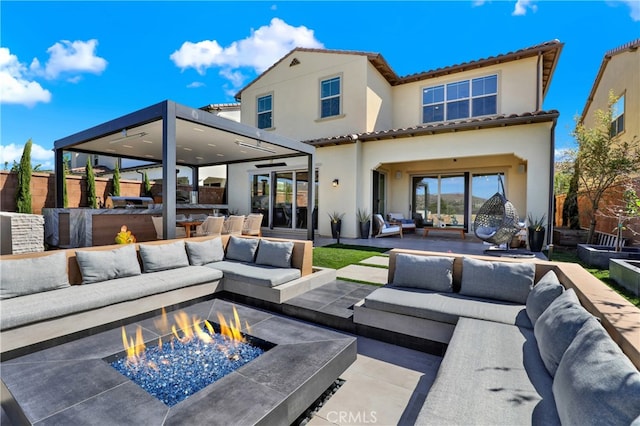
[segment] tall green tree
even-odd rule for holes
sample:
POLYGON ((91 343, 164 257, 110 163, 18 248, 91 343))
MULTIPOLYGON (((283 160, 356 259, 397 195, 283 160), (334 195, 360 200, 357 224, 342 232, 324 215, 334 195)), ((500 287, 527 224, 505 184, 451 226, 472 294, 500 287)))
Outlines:
POLYGON ((91 162, 91 155, 87 159, 86 168, 87 190, 87 200, 89 208, 97 209, 98 207, 96 193, 95 175, 93 169, 91 162))
POLYGON ((579 167, 577 162, 575 162, 573 173, 570 180, 567 195, 563 207, 563 226, 567 226, 571 229, 575 230, 580 229, 578 196, 579 186, 579 167))
POLYGON ((143 178, 144 186, 144 196, 148 196, 147 197, 151 196, 151 186, 147 172, 145 170, 143 178))
POLYGON ((68 170, 68 166, 66 162, 63 165, 63 207, 67 209, 69 204, 68 200, 67 179, 68 170))
POLYGON ((116 196, 120 196, 120 173, 118 161, 116 161, 115 169, 114 172, 112 185, 113 183, 113 195, 116 196))
POLYGON ((32 201, 30 189, 30 184, 32 172, 31 159, 32 140, 30 138, 26 143, 24 147, 20 163, 17 169, 17 180, 18 178, 16 196, 16 211, 19 213, 32 213, 32 201))
POLYGON ((619 99, 610 92, 607 110, 597 110, 594 115, 594 126, 590 129, 578 120, 573 134, 578 144, 577 159, 579 166, 579 178, 582 192, 589 200, 591 207, 587 213, 590 219, 589 231, 587 241, 592 244, 595 233, 596 219, 602 198, 606 191, 613 187, 622 183, 630 176, 636 174, 640 171, 640 143, 636 142, 637 136, 633 136, 631 140, 622 139, 626 134, 613 137, 611 131, 613 120, 613 106, 619 99))

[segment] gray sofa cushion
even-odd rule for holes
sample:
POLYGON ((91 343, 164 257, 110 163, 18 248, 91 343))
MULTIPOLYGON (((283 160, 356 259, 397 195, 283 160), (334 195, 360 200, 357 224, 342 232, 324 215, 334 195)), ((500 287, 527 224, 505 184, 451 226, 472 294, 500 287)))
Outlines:
POLYGON ((421 425, 519 425, 523 424, 542 425, 560 425, 552 389, 552 380, 539 356, 532 330, 494 322, 461 318, 454 332, 434 383, 431 387, 415 423, 421 425))
POLYGON ((186 252, 183 240, 172 243, 153 245, 140 244, 139 249, 144 271, 146 273, 182 267, 189 266, 189 261, 186 252))
POLYGON ((67 268, 67 257, 65 252, 59 252, 53 254, 39 257, 19 259, 2 260, 0 263, 0 299, 5 299, 62 288, 69 287, 67 268))
POLYGON ((534 330, 541 356, 550 374, 554 376, 558 366, 566 350, 586 321, 594 317, 581 306, 573 289, 568 289, 561 295, 557 297, 538 319, 534 326, 534 330))
POLYGON ((640 373, 614 342, 596 319, 592 318, 587 321, 567 349, 559 365, 554 379, 553 388, 560 418, 564 424, 576 424, 585 425, 595 423, 617 425, 630 425, 635 419, 640 421, 640 373))
POLYGON ((27 295, 2 302, 2 310, 0 310, 0 322, 2 329, 7 329, 49 319, 98 308, 159 293, 194 285, 217 281, 222 278, 222 272, 201 266, 188 266, 185 268, 175 269, 116 279, 90 285, 74 285, 67 288, 27 295))
POLYGON ((535 263, 521 263, 491 262, 468 258, 463 258, 463 265, 460 294, 507 301, 525 304, 529 293, 532 288, 535 274, 535 263))
POLYGON ((291 258, 293 251, 294 243, 290 241, 282 242, 269 241, 264 239, 260 240, 255 261, 256 264, 264 265, 282 268, 291 268, 291 258))
POLYGON ((76 258, 82 277, 82 284, 88 284, 131 276, 140 275, 141 271, 135 247, 132 243, 119 248, 108 250, 91 251, 89 250, 76 250, 76 258))
POLYGON ((422 256, 406 254, 397 254, 393 280, 393 286, 411 287, 443 292, 453 292, 453 280, 452 276, 454 258, 450 257, 430 256, 422 256))
POLYGON ((263 265, 258 265, 254 263, 247 263, 224 260, 226 261, 217 262, 205 265, 205 266, 222 271, 224 275, 224 279, 234 280, 265 287, 274 287, 296 279, 300 278, 301 274, 300 270, 296 268, 279 268, 263 265))
POLYGON ((231 236, 228 241, 225 259, 230 260, 237 260, 235 261, 254 263, 256 253, 260 240, 256 238, 242 238, 234 236, 231 236))
POLYGON ((189 261, 191 265, 204 265, 208 263, 220 261, 224 259, 224 250, 221 239, 220 237, 202 241, 191 241, 185 240, 185 244, 188 255, 189 261))
POLYGON ((534 286, 527 298, 526 305, 527 313, 533 325, 540 316, 555 299, 563 293, 564 288, 553 271, 548 271, 534 286))
POLYGON ((365 306, 372 309, 452 324, 456 324, 461 317, 465 317, 516 325, 528 328, 533 328, 523 305, 502 301, 476 298, 454 293, 444 293, 405 287, 385 286, 375 290, 365 298, 365 306))

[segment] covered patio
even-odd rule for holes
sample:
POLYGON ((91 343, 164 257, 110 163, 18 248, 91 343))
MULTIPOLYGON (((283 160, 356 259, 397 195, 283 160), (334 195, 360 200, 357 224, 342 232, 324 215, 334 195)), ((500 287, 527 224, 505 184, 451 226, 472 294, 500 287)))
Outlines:
MULTIPOLYGON (((201 109, 190 107, 166 100, 58 140, 54 142, 56 181, 56 208, 63 207, 64 152, 76 152, 131 159, 160 164, 163 169, 162 210, 164 239, 175 238, 175 224, 177 203, 176 198, 176 165, 187 166, 192 169, 191 181, 195 183, 193 189, 197 191, 199 167, 231 164, 296 157, 306 157, 308 170, 312 172, 315 161, 315 148, 305 143, 224 118, 201 109)), ((311 224, 314 202, 315 173, 309 173, 308 205, 306 223, 311 224)), ((307 230, 307 239, 313 239, 313 229, 310 225, 307 230)), ((234 182, 230 182, 227 191, 234 189, 234 182)), ((237 188, 247 188, 244 184, 237 188)))

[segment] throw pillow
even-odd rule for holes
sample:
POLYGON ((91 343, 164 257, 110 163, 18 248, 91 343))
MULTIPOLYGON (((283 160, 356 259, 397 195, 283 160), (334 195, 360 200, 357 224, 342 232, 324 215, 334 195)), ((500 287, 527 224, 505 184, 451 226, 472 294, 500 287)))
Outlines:
POLYGON ((140 275, 141 272, 136 250, 134 244, 129 244, 117 249, 96 251, 80 250, 76 251, 76 257, 82 277, 82 284, 88 284, 105 281, 117 278, 140 275))
POLYGON ((530 262, 522 263, 492 262, 468 258, 463 258, 463 265, 460 294, 471 296, 487 298, 525 304, 528 296, 532 288, 535 274, 535 264, 530 262))
POLYGON ((6 299, 24 295, 68 287, 70 286, 67 271, 67 254, 62 251, 55 254, 31 258, 4 260, 0 261, 0 299, 6 299))
POLYGON ((148 244, 140 244, 139 248, 143 266, 143 269, 145 273, 178 268, 180 267, 189 266, 189 261, 186 253, 184 241, 177 241, 172 243, 154 245, 148 244))
POLYGON ((595 318, 591 318, 584 325, 566 351, 557 369, 553 383, 553 392, 559 416, 562 424, 590 424, 594 423, 628 425, 640 419, 640 373, 595 318))
POLYGON ((224 259, 224 249, 222 243, 221 238, 215 238, 203 241, 185 241, 186 249, 188 254, 190 265, 201 265, 221 261, 224 259))
POLYGON ((532 324, 535 325, 535 323, 539 317, 555 299, 563 293, 564 288, 553 271, 548 271, 535 285, 527 297, 526 306, 526 310, 532 324))
POLYGON ((260 240, 256 238, 246 238, 231 236, 228 242, 225 258, 229 260, 235 260, 243 262, 254 263, 255 256, 260 240))
POLYGON ((586 321, 594 317, 582 307, 573 289, 567 289, 551 303, 547 309, 543 312, 537 320, 534 326, 534 334, 536 338, 541 358, 551 376, 555 376, 556 371, 561 360, 566 350, 586 321))
POLYGON ((260 240, 255 263, 258 264, 283 268, 291 268, 291 260, 294 244, 293 242, 277 242, 265 240, 260 240))
POLYGON ((453 292, 453 257, 427 256, 422 256, 406 254, 398 254, 396 257, 393 281, 392 285, 425 289, 434 291, 447 292, 453 292))

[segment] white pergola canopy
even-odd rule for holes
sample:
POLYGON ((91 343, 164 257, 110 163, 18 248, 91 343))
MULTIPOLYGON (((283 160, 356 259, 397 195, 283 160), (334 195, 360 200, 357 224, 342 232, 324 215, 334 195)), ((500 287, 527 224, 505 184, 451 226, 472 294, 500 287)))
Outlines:
MULTIPOLYGON (((163 165, 163 198, 164 234, 169 238, 175 237, 175 227, 166 225, 175 221, 176 197, 175 187, 176 183, 176 166, 191 166, 193 171, 193 182, 198 182, 198 167, 248 162, 307 155, 309 171, 313 170, 315 148, 307 144, 221 117, 203 110, 184 106, 171 101, 164 101, 59 140, 54 142, 56 179, 56 207, 63 207, 63 152, 68 151, 156 162, 163 165)), ((313 194, 314 182, 309 182, 308 205, 313 207, 313 194)), ((313 238, 312 229, 308 229, 309 239, 313 238)), ((315 173, 309 173, 310 179, 314 179, 315 173)), ((313 223, 310 216, 307 223, 313 223)), ((314 208, 309 208, 309 216, 314 208)))

